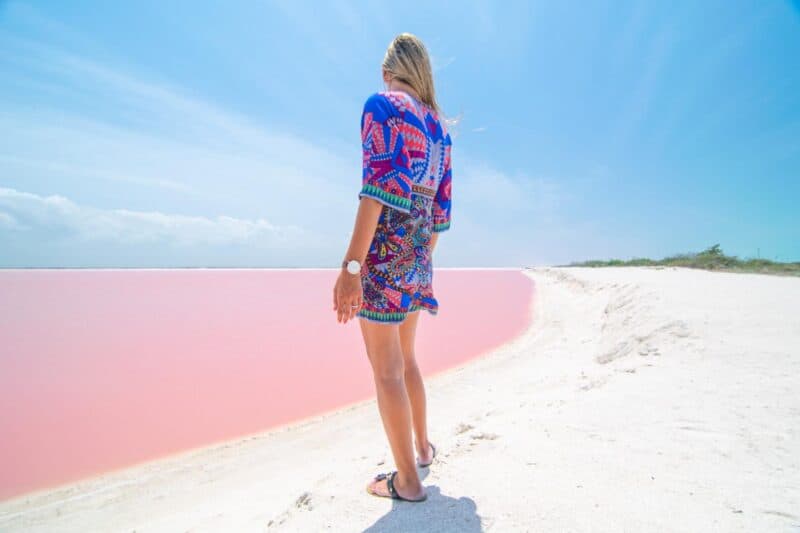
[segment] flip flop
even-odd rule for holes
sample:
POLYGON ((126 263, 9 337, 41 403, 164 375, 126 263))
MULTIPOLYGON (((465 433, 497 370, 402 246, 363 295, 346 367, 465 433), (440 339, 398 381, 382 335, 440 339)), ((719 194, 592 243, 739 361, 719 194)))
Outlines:
MULTIPOLYGON (((421 499, 410 499, 402 497, 396 490, 394 486, 394 478, 397 473, 397 469, 391 472, 378 474, 373 480, 376 481, 387 479, 387 488, 391 496, 391 498, 411 502, 424 502, 427 498, 427 493, 421 499)), ((385 495, 379 494, 370 490, 369 485, 366 490, 369 494, 380 497, 386 497, 385 495)))
POLYGON ((436 456, 436 449, 433 443, 429 442, 430 445, 433 451, 433 453, 432 458, 430 462, 424 464, 417 462, 418 467, 427 467, 431 465, 434 461, 436 456))

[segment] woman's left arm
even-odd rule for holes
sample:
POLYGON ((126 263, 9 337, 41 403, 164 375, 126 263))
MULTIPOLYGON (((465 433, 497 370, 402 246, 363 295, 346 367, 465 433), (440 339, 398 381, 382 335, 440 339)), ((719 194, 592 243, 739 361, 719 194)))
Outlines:
MULTIPOLYGON (((360 199, 350 243, 343 261, 357 260, 363 265, 371 244, 383 206, 380 202, 370 197, 365 196, 360 199)), ((337 321, 344 323, 355 317, 362 305, 363 291, 360 274, 351 274, 342 266, 334 288, 334 308, 337 312, 337 321)))

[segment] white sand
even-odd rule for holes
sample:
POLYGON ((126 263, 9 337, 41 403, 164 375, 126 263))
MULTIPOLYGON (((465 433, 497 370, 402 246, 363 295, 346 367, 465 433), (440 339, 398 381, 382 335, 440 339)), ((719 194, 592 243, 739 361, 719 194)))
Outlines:
POLYGON ((430 470, 421 472, 430 497, 422 505, 369 496, 364 487, 373 474, 394 468, 375 400, 235 442, 197 450, 62 488, 0 503, 0 531, 364 531, 800 531, 800 278, 721 273, 669 268, 538 268, 524 271, 537 282, 534 323, 523 336, 484 357, 427 379, 430 434, 441 453, 430 470))

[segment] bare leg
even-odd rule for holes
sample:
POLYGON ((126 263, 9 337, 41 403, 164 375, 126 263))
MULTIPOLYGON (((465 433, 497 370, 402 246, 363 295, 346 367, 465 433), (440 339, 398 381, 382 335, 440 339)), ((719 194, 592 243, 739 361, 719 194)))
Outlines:
POLYGON ((404 379, 412 413, 412 425, 416 436, 415 447, 421 463, 429 463, 432 459, 433 450, 429 445, 427 428, 426 405, 426 397, 423 379, 415 358, 415 337, 419 316, 422 311, 416 311, 408 314, 407 318, 399 326, 399 333, 404 362, 404 379))
MULTIPOLYGON (((398 472, 395 478, 395 488, 402 497, 410 499, 420 499, 425 493, 417 472, 412 441, 411 412, 409 400, 404 381, 404 362, 397 325, 376 323, 363 318, 359 320, 363 338, 373 371, 378 407, 398 472)), ((383 495, 389 495, 385 480, 370 483, 371 490, 383 495)))

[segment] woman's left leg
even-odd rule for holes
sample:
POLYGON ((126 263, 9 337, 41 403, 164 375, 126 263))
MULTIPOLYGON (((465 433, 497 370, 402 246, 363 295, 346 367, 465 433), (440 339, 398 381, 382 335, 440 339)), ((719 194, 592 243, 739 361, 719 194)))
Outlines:
POLYGON ((412 427, 416 436, 415 447, 421 463, 428 463, 432 460, 433 450, 428 440, 426 394, 422 375, 418 366, 415 355, 415 342, 416 330, 419 318, 423 311, 422 309, 409 313, 403 323, 399 325, 400 342, 404 360, 404 380, 412 411, 412 427))
MULTIPOLYGON (((394 481, 395 488, 402 497, 410 499, 420 499, 425 493, 416 469, 411 421, 411 408, 404 381, 404 361, 397 324, 383 324, 360 318, 359 322, 369 359, 372 366, 378 405, 381 417, 398 472, 394 481)), ((371 490, 388 497, 389 493, 384 480, 370 483, 371 490)))

